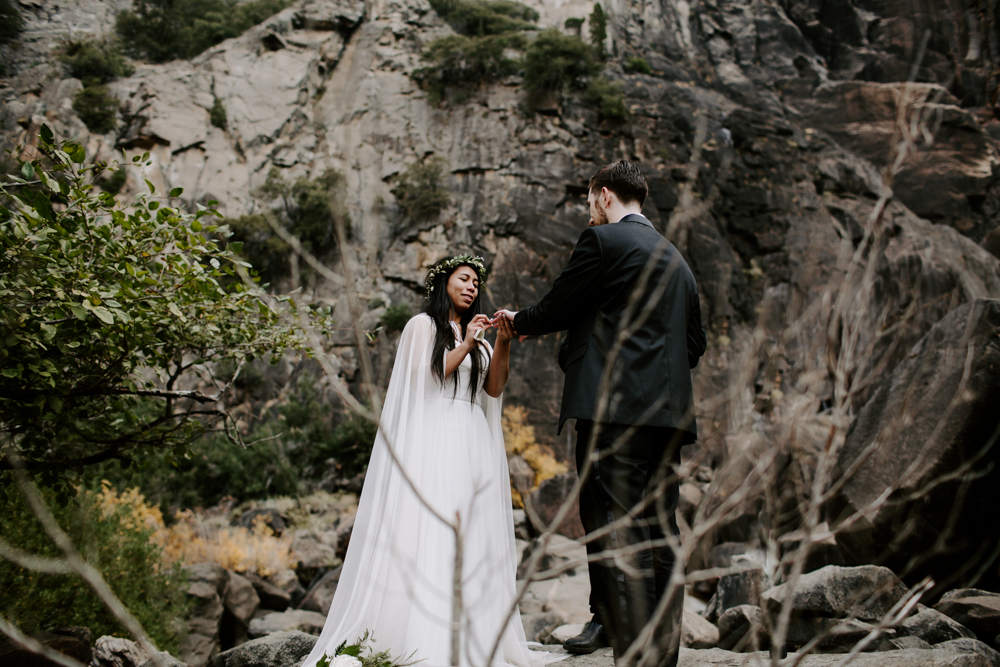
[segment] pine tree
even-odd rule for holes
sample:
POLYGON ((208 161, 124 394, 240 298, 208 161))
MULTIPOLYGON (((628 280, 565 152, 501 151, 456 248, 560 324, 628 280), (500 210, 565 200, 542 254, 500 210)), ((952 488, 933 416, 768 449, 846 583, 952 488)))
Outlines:
POLYGON ((589 17, 589 26, 591 41, 597 58, 603 60, 606 56, 604 46, 607 35, 607 21, 606 16, 600 3, 595 3, 594 8, 589 17))

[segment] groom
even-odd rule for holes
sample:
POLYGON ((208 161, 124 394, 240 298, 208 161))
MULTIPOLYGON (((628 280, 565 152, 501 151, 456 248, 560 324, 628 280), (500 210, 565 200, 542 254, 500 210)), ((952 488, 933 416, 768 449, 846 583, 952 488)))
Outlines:
MULTIPOLYGON (((676 248, 640 213, 649 188, 636 165, 623 160, 601 168, 589 182, 590 227, 581 234, 568 264, 541 302, 520 312, 502 311, 496 313, 512 320, 515 331, 522 336, 569 330, 558 357, 566 377, 558 429, 569 419, 577 419, 577 468, 585 479, 580 498, 580 516, 588 534, 611 525, 606 535, 587 544, 588 554, 610 554, 589 564, 593 620, 563 646, 573 653, 590 653, 610 642, 618 661, 648 622, 654 619, 675 565, 674 554, 663 538, 678 535, 675 513, 679 496, 673 468, 679 462, 681 446, 696 439, 691 371, 707 348, 694 276, 676 248), (628 566, 617 567, 612 551, 628 566), (619 345, 619 331, 626 332, 619 345)), ((676 589, 644 653, 656 648, 658 667, 674 667, 678 657, 683 591, 676 589)))

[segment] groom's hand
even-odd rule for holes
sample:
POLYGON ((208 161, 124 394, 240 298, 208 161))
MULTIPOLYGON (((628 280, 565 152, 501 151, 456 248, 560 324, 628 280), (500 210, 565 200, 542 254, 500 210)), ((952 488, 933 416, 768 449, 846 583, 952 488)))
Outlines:
MULTIPOLYGON (((503 310, 499 310, 495 312, 495 317, 502 317, 509 321, 512 328, 514 319, 518 311, 503 310)), ((519 335, 519 342, 522 342, 529 337, 526 335, 519 335)))

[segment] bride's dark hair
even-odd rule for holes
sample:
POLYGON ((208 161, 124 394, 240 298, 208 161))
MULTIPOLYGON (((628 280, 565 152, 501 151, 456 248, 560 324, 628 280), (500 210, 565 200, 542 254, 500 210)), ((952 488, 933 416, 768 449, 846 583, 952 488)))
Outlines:
MULTIPOLYGON (((450 257, 440 261, 431 268, 426 282, 427 296, 424 312, 430 316, 434 322, 436 329, 432 358, 432 373, 444 384, 445 354, 455 348, 455 339, 454 330, 451 325, 451 316, 453 305, 447 293, 447 283, 453 273, 461 266, 468 266, 476 272, 480 282, 480 288, 474 301, 461 315, 460 322, 462 339, 466 336, 467 326, 474 316, 481 313, 481 287, 486 280, 481 264, 482 260, 478 258, 480 266, 473 262, 456 261, 457 257, 450 257)), ((480 376, 486 363, 478 342, 474 353, 470 354, 472 373, 470 377, 470 399, 475 402, 480 376)), ((457 395, 459 374, 457 370, 452 376, 453 386, 453 395, 457 395)))

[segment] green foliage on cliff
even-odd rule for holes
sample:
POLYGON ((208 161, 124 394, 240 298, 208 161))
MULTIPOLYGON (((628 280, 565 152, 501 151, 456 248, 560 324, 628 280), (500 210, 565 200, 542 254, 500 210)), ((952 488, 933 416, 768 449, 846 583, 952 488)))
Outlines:
MULTIPOLYGON (((301 177, 292 182, 286 181, 278 168, 272 168, 263 186, 255 190, 254 194, 273 207, 270 212, 280 224, 300 240, 304 249, 321 259, 326 258, 337 245, 330 197, 336 197, 343 180, 342 174, 334 169, 327 170, 315 178, 301 177)), ((232 233, 231 240, 241 242, 240 255, 249 261, 264 281, 269 282, 288 275, 291 248, 275 234, 262 212, 228 220, 232 233)), ((349 218, 344 223, 349 228, 349 218)))
POLYGON ((0 0, 0 45, 4 45, 16 39, 23 29, 24 23, 23 18, 16 3, 11 0, 0 0))
MULTIPOLYGON (((209 396, 189 400, 177 385, 185 374, 201 368, 211 388, 210 364, 279 354, 295 340, 294 331, 240 282, 231 280, 238 258, 204 237, 204 232, 226 237, 228 230, 209 222, 219 214, 202 206, 194 215, 166 206, 149 181, 150 192, 123 203, 107 192, 96 194, 89 182, 107 171, 107 164, 91 162, 80 145, 54 141, 51 130, 44 125, 32 161, 18 161, 19 171, 0 182, 0 426, 6 446, 0 454, 0 470, 9 469, 14 455, 50 483, 76 480, 86 466, 113 459, 130 462, 154 448, 181 456, 190 441, 216 424, 222 416, 209 396)), ((136 156, 130 169, 141 170, 143 158, 136 156)), ((179 187, 168 194, 171 199, 181 195, 179 187)))
POLYGON ((191 58, 229 38, 237 37, 253 26, 258 24, 289 6, 290 0, 249 0, 242 2, 235 0, 135 0, 132 8, 119 14, 116 19, 116 30, 131 56, 155 62, 163 62, 178 58, 191 58))
POLYGON ((406 324, 413 316, 412 310, 405 304, 397 304, 387 308, 381 317, 380 321, 386 331, 390 333, 402 331, 406 324))
POLYGON ((622 122, 628 117, 628 111, 624 101, 623 88, 620 83, 613 82, 602 76, 597 76, 590 79, 583 95, 584 100, 595 107, 602 118, 622 122))
POLYGON ((134 72, 134 66, 125 58, 117 44, 113 42, 93 40, 68 41, 63 44, 63 52, 58 58, 68 65, 72 76, 81 80, 84 86, 74 97, 73 108, 90 131, 101 134, 114 130, 117 125, 117 116, 120 105, 106 85, 118 78, 131 76, 134 72))
POLYGON ((518 72, 521 66, 520 58, 512 57, 510 52, 523 50, 527 42, 526 38, 517 32, 507 34, 472 37, 453 35, 435 40, 429 44, 422 54, 422 58, 429 66, 414 71, 413 78, 428 92, 432 105, 446 99, 462 102, 470 90, 482 84, 494 82, 518 72))
POLYGON ((99 134, 105 134, 114 130, 117 126, 117 117, 120 104, 118 100, 110 91, 106 85, 100 84, 86 86, 78 91, 74 97, 73 108, 82 121, 90 131, 99 134))
POLYGON ((226 110, 221 100, 215 97, 213 105, 210 110, 210 121, 211 125, 217 128, 225 130, 227 127, 227 115, 226 110))
POLYGON ((423 162, 415 162, 397 176, 395 186, 391 191, 407 220, 417 222, 432 219, 439 215, 441 211, 451 203, 450 195, 445 186, 445 171, 447 164, 443 158, 434 157, 423 162))
POLYGON ((594 8, 589 18, 589 25, 591 41, 595 55, 599 60, 603 60, 606 56, 605 47, 605 43, 607 36, 607 21, 606 16, 600 3, 595 3, 594 8))
POLYGON ((131 76, 135 70, 134 66, 127 60, 116 43, 107 41, 87 40, 76 41, 70 40, 65 43, 59 59, 68 65, 72 76, 81 80, 85 86, 108 83, 118 78, 131 76))
MULTIPOLYGON (((55 502, 54 493, 46 492, 43 496, 54 513, 57 521, 68 534, 85 559, 101 573, 113 591, 142 625, 159 649, 176 653, 188 605, 185 599, 185 576, 179 568, 164 566, 160 548, 151 541, 155 529, 146 523, 142 511, 147 509, 108 493, 82 492, 62 504, 55 502)), ((54 626, 81 626, 89 628, 94 637, 109 635, 128 636, 127 632, 86 584, 76 574, 43 574, 24 569, 5 559, 0 559, 0 605, 6 617, 28 635, 40 633, 54 626)), ((0 537, 14 546, 34 554, 49 556, 63 555, 46 534, 17 488, 10 484, 0 487, 0 537)))
POLYGON ((524 86, 527 91, 529 106, 534 106, 551 97, 560 95, 567 86, 575 85, 598 73, 601 68, 594 58, 591 48, 578 37, 565 35, 555 28, 550 28, 540 33, 527 48, 524 61, 524 86))
POLYGON ((533 23, 539 19, 538 12, 521 3, 510 0, 431 0, 431 5, 452 27, 458 33, 469 36, 487 36, 534 29, 533 23))
POLYGON ((624 70, 629 73, 647 74, 651 74, 652 70, 645 59, 641 57, 630 57, 624 66, 624 70))

